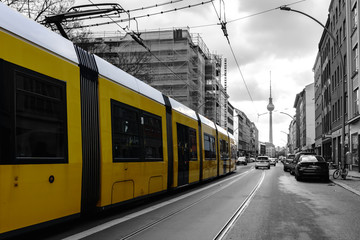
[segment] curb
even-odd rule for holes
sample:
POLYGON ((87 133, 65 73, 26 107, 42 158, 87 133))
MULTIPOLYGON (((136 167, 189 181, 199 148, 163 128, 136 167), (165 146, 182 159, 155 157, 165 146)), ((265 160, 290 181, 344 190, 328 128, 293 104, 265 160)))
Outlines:
POLYGON ((347 175, 350 177, 360 179, 360 176, 347 175))
POLYGON ((347 190, 359 196, 360 196, 360 192, 352 188, 345 184, 337 182, 330 180, 331 182, 337 185, 342 187, 347 190))

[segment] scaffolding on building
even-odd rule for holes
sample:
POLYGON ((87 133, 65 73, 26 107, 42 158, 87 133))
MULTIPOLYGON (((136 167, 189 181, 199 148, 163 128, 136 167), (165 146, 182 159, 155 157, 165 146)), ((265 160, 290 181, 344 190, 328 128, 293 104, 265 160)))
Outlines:
POLYGON ((142 31, 140 35, 141 40, 151 52, 150 54, 144 47, 140 45, 128 34, 124 35, 119 32, 108 33, 96 33, 91 36, 87 42, 88 46, 96 46, 91 49, 87 49, 126 71, 132 66, 138 68, 136 74, 130 71, 129 73, 144 81, 168 96, 180 102, 212 120, 221 126, 225 126, 226 119, 222 119, 226 114, 226 107, 227 95, 225 90, 221 84, 221 76, 222 56, 211 54, 209 50, 199 34, 190 33, 188 28, 177 29, 142 31))

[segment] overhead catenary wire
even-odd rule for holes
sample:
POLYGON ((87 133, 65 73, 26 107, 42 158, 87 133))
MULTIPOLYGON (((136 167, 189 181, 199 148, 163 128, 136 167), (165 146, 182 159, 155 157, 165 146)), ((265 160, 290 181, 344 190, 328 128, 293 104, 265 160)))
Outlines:
MULTIPOLYGON (((220 22, 215 25, 220 25, 224 35, 226 38, 237 67, 240 74, 243 82, 247 91, 249 97, 255 109, 255 112, 259 115, 254 102, 252 96, 248 87, 245 79, 242 72, 234 51, 231 44, 226 26, 227 23, 233 22, 247 18, 248 18, 263 14, 281 8, 279 7, 275 7, 277 8, 267 10, 254 14, 244 17, 232 20, 227 22, 226 20, 222 21, 221 17, 218 13, 214 4, 212 3, 215 12, 219 21, 220 22)), ((302 2, 307 1, 305 0, 302 0, 288 4, 287 5, 287 6, 296 4, 302 2)), ((225 15, 225 8, 224 11, 224 17, 225 15)), ((221 3, 220 6, 221 8, 221 3)))
MULTIPOLYGON (((207 0, 209 1, 201 2, 196 4, 188 5, 181 7, 168 10, 161 11, 159 12, 141 15, 125 19, 114 20, 110 22, 97 23, 73 27, 74 28, 79 28, 94 27, 112 24, 115 23, 128 22, 126 21, 132 20, 136 20, 142 18, 158 15, 164 14, 167 13, 174 12, 178 11, 195 7, 200 6, 213 2, 215 0, 207 0)), ((88 1, 92 2, 90 0, 88 1)))
POLYGON ((143 10, 149 9, 153 8, 167 5, 177 3, 182 1, 184 0, 176 0, 172 1, 163 3, 160 3, 153 5, 145 7, 137 8, 129 10, 127 10, 127 12, 131 12, 143 10))
MULTIPOLYGON (((222 20, 217 11, 214 4, 213 5, 214 9, 218 18, 220 22, 221 28, 225 37, 226 37, 228 44, 230 48, 231 52, 236 64, 242 79, 246 89, 251 101, 254 106, 256 113, 258 113, 254 102, 252 96, 248 87, 245 79, 242 72, 231 44, 228 34, 226 26, 227 22, 222 20)), ((224 11, 225 13, 225 10, 224 11)))
MULTIPOLYGON (((136 34, 133 32, 128 32, 125 28, 121 27, 118 23, 132 20, 135 20, 139 18, 148 17, 160 14, 172 12, 189 8, 198 6, 209 3, 212 3, 215 11, 220 22, 215 25, 220 25, 225 37, 226 37, 231 51, 247 91, 250 98, 255 107, 255 105, 250 92, 247 85, 239 64, 236 57, 229 38, 228 35, 226 26, 227 22, 225 16, 225 9, 223 10, 224 16, 224 21, 222 21, 221 10, 219 15, 213 2, 215 0, 210 0, 208 1, 199 3, 169 10, 163 11, 157 13, 147 14, 126 19, 114 20, 110 17, 106 16, 112 20, 111 22, 100 23, 81 26, 82 27, 100 26, 102 25, 115 23, 123 30, 128 34, 138 43, 142 46, 155 58, 162 64, 168 68, 172 73, 180 79, 185 82, 185 81, 178 76, 170 67, 163 62, 145 45, 140 37, 140 34, 136 34)), ((249 16, 235 19, 228 22, 232 22, 240 20, 246 18, 255 16, 269 12, 279 8, 279 7, 271 9, 254 14, 249 16)), ((156 4, 151 6, 139 8, 130 11, 135 11, 147 9, 155 7, 160 6, 160 4, 156 4)), ((164 5, 171 4, 175 2, 179 2, 183 0, 173 1, 161 4, 164 5)), ((307 0, 302 0, 297 2, 288 4, 286 5, 291 5, 302 2, 307 0)), ((221 9, 221 1, 223 2, 223 6, 224 4, 223 0, 220 1, 220 11, 221 9)), ((214 24, 210 24, 209 27, 214 24)), ((89 0, 92 4, 91 0, 89 0)))
MULTIPOLYGON (((273 8, 262 11, 245 16, 238 18, 232 20, 226 21, 227 24, 242 20, 249 18, 255 17, 260 15, 268 13, 275 10, 277 10, 281 7, 275 7, 277 8, 273 8)), ((209 24, 193 26, 189 26, 190 29, 206 27, 218 26, 222 24, 220 23, 212 23, 214 24, 209 24)), ((306 1, 307 0, 303 0, 299 1, 291 3, 285 5, 283 6, 288 6, 296 4, 302 2, 306 1)))
MULTIPOLYGON (((260 15, 276 10, 277 10, 281 7, 277 7, 275 8, 274 8, 266 10, 246 16, 231 20, 228 21, 228 23, 231 23, 237 21, 242 20, 253 17, 260 15)), ((301 0, 299 1, 287 4, 284 6, 289 6, 291 5, 298 4, 298 3, 306 1, 307 0, 301 0)))
MULTIPOLYGON (((163 3, 160 3, 153 5, 145 7, 138 8, 130 10, 126 10, 126 13, 129 14, 136 11, 151 9, 152 8, 164 6, 170 4, 174 4, 182 1, 184 0, 176 0, 174 1, 167 2, 163 3)), ((77 17, 76 20, 79 21, 85 20, 89 20, 106 17, 111 16, 117 17, 121 16, 117 13, 110 14, 108 13, 106 14, 100 14, 96 16, 89 16, 77 17)), ((89 0, 89 3, 90 1, 93 6, 95 4, 89 0)), ((124 21, 126 21, 125 19, 124 21)), ((111 23, 110 21, 109 23, 111 23)))
MULTIPOLYGON (((119 22, 115 22, 110 16, 106 16, 111 20, 118 26, 127 34, 131 36, 134 40, 135 41, 151 54, 157 61, 163 65, 177 78, 185 83, 185 85, 191 87, 193 91, 195 88, 192 86, 178 75, 165 63, 157 56, 153 53, 149 47, 147 47, 143 41, 140 36, 140 33, 136 33, 133 31, 130 32, 125 29, 127 28, 124 28, 117 23, 119 22)), ((87 0, 92 4, 94 4, 91 0, 87 0)))

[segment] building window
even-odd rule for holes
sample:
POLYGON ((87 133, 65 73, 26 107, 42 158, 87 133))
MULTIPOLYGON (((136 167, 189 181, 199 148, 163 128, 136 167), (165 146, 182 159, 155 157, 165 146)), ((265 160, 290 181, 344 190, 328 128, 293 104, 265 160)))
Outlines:
POLYGON ((360 115, 359 114, 359 88, 356 88, 353 92, 353 110, 354 116, 360 115))
POLYGON ((346 72, 347 66, 347 58, 345 53, 343 61, 344 63, 344 69, 342 71, 343 76, 342 74, 342 80, 344 80, 344 76, 347 75, 347 70, 346 72))
POLYGON ((352 70, 353 74, 357 73, 358 71, 359 66, 358 53, 358 44, 355 44, 355 45, 352 50, 352 70))
POLYGON ((351 144, 352 160, 352 164, 359 166, 358 151, 358 145, 359 135, 356 133, 351 135, 351 144))
POLYGON ((354 4, 354 8, 353 6, 351 14, 352 16, 351 15, 352 21, 352 31, 354 31, 357 27, 358 19, 357 14, 358 16, 357 8, 357 4, 354 4))
POLYGON ((336 7, 335 11, 335 15, 336 21, 337 23, 338 17, 338 8, 336 7))

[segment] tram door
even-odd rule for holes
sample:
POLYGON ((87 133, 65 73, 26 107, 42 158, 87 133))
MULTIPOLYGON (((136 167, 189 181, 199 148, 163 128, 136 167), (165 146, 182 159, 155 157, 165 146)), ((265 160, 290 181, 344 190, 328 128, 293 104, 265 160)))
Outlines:
POLYGON ((178 154, 178 186, 188 184, 189 180, 189 134, 188 127, 181 124, 177 124, 177 134, 178 154))

